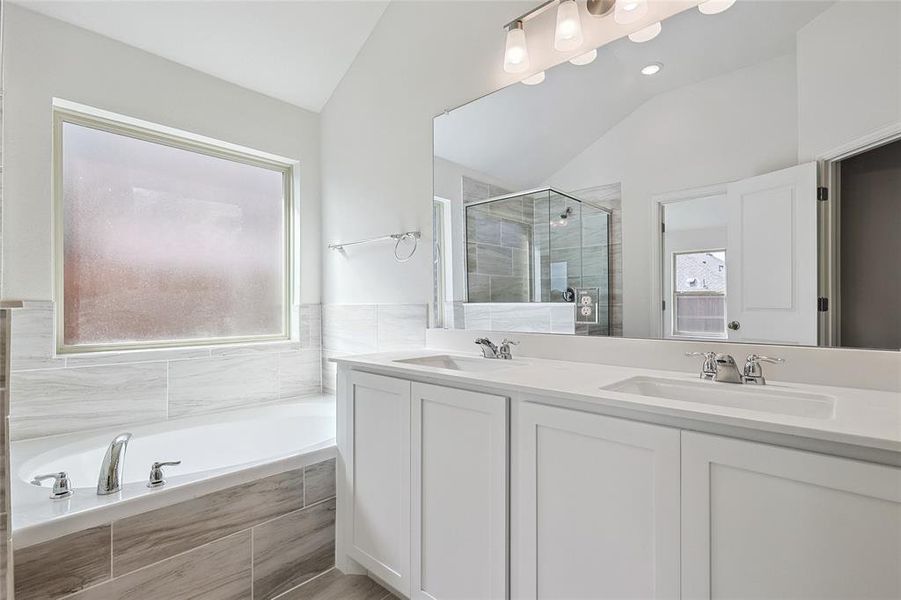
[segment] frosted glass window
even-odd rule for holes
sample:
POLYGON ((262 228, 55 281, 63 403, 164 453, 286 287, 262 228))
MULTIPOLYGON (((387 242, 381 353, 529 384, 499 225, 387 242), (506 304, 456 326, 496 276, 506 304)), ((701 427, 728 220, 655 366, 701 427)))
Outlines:
POLYGON ((178 345, 232 340, 287 337, 287 265, 286 204, 289 168, 261 166, 65 121, 61 122, 60 161, 62 240, 62 347, 81 350, 93 347, 178 345))

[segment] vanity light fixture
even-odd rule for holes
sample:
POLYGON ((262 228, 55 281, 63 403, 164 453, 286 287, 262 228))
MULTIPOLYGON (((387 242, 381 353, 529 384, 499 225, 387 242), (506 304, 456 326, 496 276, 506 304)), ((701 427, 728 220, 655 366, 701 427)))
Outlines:
POLYGON ((734 4, 736 0, 708 0, 699 4, 698 8, 701 13, 707 15, 711 15, 718 14, 727 10, 734 4))
POLYGON ((598 54, 597 49, 593 49, 581 55, 575 57, 569 60, 570 63, 577 66, 581 66, 589 64, 596 59, 598 54))
POLYGON ((648 0, 616 0, 614 12, 614 18, 617 23, 621 25, 626 25, 634 23, 645 17, 648 12, 648 0))
POLYGON ((659 35, 662 29, 662 25, 659 21, 648 26, 638 30, 628 35, 629 39, 634 42, 639 43, 650 41, 659 35))
POLYGON ((565 52, 574 50, 580 47, 583 42, 583 38, 581 22, 578 5, 575 0, 560 0, 557 7, 555 37, 554 46, 556 50, 565 52))
POLYGON ((526 71, 530 65, 529 57, 525 33, 522 20, 516 20, 507 26, 507 30, 504 63, 504 70, 509 73, 520 73, 526 71))
POLYGON ((646 65, 640 71, 642 75, 650 76, 658 73, 663 67, 662 63, 657 62, 646 65))
POLYGON ((532 86, 533 85, 537 85, 541 83, 545 80, 545 71, 541 71, 537 73, 522 80, 523 84, 532 86))

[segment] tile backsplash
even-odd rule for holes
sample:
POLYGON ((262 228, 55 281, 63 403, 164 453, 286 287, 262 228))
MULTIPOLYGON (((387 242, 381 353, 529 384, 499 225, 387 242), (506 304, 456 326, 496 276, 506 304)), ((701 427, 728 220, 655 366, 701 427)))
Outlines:
POLYGON ((321 393, 321 311, 319 304, 305 304, 298 307, 299 337, 296 341, 228 346, 98 353, 56 356, 54 341, 54 313, 52 303, 40 301, 12 311, 10 438, 15 440, 199 414, 280 401, 321 393))
POLYGON ((331 392, 335 390, 337 368, 329 359, 346 355, 421 348, 425 346, 428 321, 428 304, 378 304, 342 305, 322 305, 322 374, 323 390, 331 392))

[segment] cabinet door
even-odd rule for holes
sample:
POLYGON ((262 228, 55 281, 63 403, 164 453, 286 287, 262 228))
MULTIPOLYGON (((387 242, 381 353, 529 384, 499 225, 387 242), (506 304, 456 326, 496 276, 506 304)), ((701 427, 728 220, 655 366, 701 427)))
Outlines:
POLYGON ((677 598, 679 594, 679 472, 680 434, 678 430, 530 403, 522 403, 515 408, 516 453, 513 471, 515 516, 513 582, 513 596, 519 598, 557 600, 570 599, 677 598))
POLYGON ((802 599, 901 598, 901 470, 894 468, 727 438, 684 432, 682 448, 683 597, 687 599, 730 598, 802 599))
POLYGON ((412 384, 412 487, 412 599, 449 600, 501 599, 506 597, 507 565, 507 398, 418 383, 412 384))
POLYGON ((350 537, 348 554, 386 583, 405 594, 409 595, 410 534, 410 382, 393 378, 351 371, 346 395, 348 431, 347 440, 347 478, 349 485, 349 525, 346 532, 350 537))

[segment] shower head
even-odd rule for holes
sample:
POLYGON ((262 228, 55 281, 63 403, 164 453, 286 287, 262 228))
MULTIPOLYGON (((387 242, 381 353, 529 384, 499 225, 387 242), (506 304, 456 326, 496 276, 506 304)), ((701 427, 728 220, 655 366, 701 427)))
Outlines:
POLYGON ((561 220, 565 220, 574 213, 572 207, 568 207, 560 214, 560 218, 561 220))

